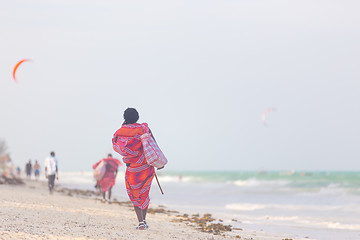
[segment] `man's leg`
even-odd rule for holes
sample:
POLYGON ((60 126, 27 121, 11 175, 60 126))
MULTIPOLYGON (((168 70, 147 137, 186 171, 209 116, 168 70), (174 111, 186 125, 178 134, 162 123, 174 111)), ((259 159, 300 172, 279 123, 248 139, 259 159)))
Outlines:
POLYGON ((105 202, 106 198, 105 193, 106 195, 106 192, 102 192, 103 201, 105 202))
POLYGON ((112 187, 110 187, 110 189, 108 191, 108 198, 110 202, 111 200, 112 187))
POLYGON ((148 208, 147 206, 147 208, 142 210, 143 220, 146 220, 146 216, 148 208))
POLYGON ((48 180, 49 190, 51 194, 52 194, 54 186, 55 176, 56 175, 50 175, 48 176, 48 180))
POLYGON ((135 211, 139 222, 143 222, 144 219, 143 218, 142 209, 138 207, 136 207, 134 206, 135 211))
POLYGON ((50 191, 51 193, 51 175, 49 175, 47 176, 48 182, 49 193, 50 191))

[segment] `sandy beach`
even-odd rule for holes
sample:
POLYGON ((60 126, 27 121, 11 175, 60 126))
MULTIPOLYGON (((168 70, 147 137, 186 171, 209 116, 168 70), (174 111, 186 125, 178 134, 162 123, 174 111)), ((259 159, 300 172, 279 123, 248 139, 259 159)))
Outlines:
MULTIPOLYGON (((0 185, 1 194, 0 199, 0 239, 98 239, 192 239, 238 239, 269 240, 296 239, 286 235, 266 233, 261 231, 256 232, 243 229, 233 229, 230 231, 223 232, 219 235, 215 235, 211 233, 201 232, 194 224, 187 221, 182 217, 176 215, 176 211, 162 211, 171 213, 149 213, 147 218, 150 228, 144 231, 140 231, 135 229, 137 223, 134 212, 130 204, 126 202, 115 202, 112 204, 102 203, 94 197, 88 197, 80 195, 76 195, 57 188, 57 190, 53 195, 49 195, 44 182, 27 181, 25 185, 0 185)), ((161 207, 149 205, 155 210, 161 210, 161 207)))

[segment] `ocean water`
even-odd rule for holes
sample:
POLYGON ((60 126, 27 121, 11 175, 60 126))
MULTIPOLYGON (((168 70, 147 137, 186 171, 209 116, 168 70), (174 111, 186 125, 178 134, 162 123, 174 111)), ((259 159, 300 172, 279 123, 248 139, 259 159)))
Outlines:
MULTIPOLYGON (((169 172, 165 170, 157 172, 164 194, 160 194, 155 178, 150 193, 151 203, 164 205, 169 209, 191 214, 200 213, 212 213, 214 217, 234 226, 253 230, 271 232, 288 233, 290 237, 307 237, 311 239, 332 240, 360 240, 360 172, 248 172, 169 172)), ((94 189, 95 182, 92 177, 92 171, 87 172, 60 172, 60 184, 65 187, 85 189, 94 189)), ((124 172, 119 171, 116 184, 113 190, 113 196, 119 200, 128 200, 124 183, 124 172)))

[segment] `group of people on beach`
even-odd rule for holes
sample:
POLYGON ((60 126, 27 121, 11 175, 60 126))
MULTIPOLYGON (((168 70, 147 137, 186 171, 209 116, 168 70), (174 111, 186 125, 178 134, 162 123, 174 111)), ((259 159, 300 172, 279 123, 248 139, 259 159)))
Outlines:
MULTIPOLYGON (((26 177, 29 181, 31 178, 32 173, 34 173, 35 179, 38 180, 39 180, 40 174, 40 165, 37 160, 35 160, 35 164, 33 166, 31 160, 29 160, 25 165, 25 169, 26 177)), ((21 174, 21 170, 19 166, 17 169, 17 172, 18 178, 21 174)))
MULTIPOLYGON (((133 204, 136 215, 139 222, 135 229, 144 230, 150 228, 146 220, 147 210, 150 202, 149 193, 155 173, 154 167, 148 164, 145 157, 141 136, 146 133, 150 134, 154 141, 156 141, 147 123, 138 124, 139 114, 135 108, 127 108, 124 113, 124 121, 120 129, 115 132, 112 139, 113 149, 123 157, 123 161, 126 165, 125 180, 125 184, 128 196, 133 204)), ((108 156, 94 164, 92 169, 95 169, 102 165, 104 171, 101 179, 97 180, 96 186, 102 191, 102 201, 111 203, 111 194, 112 188, 115 184, 118 169, 122 164, 118 159, 113 158, 112 154, 108 154, 108 156), (106 199, 106 192, 108 192, 108 199, 106 199)), ((51 152, 49 157, 45 159, 45 177, 48 181, 49 193, 53 193, 55 179, 59 179, 58 172, 58 162, 55 156, 55 152, 51 152)), ((30 179, 33 170, 37 180, 40 173, 40 164, 36 162, 33 167, 30 159, 25 168, 27 178, 30 179)), ((164 166, 156 168, 159 170, 164 166)))
MULTIPOLYGON (((44 168, 45 177, 48 181, 48 185, 50 194, 52 194, 55 184, 55 178, 58 179, 58 163, 56 158, 55 157, 55 152, 51 151, 50 156, 45 159, 44 165, 45 169, 44 168)), ((37 160, 36 160, 34 165, 33 166, 31 160, 30 160, 26 163, 25 167, 25 171, 27 180, 31 180, 31 176, 33 172, 36 180, 38 181, 40 176, 41 167, 37 160)), ((20 177, 21 171, 20 167, 18 167, 17 170, 18 177, 20 177)))
MULTIPOLYGON (((112 139, 113 149, 123 157, 123 161, 126 165, 125 182, 127 193, 133 205, 139 223, 136 229, 143 230, 150 228, 146 220, 147 210, 150 202, 149 193, 152 181, 155 175, 154 167, 149 165, 145 159, 144 150, 141 139, 141 135, 145 133, 151 133, 151 137, 155 140, 151 131, 146 123, 138 124, 139 115, 136 109, 132 108, 127 108, 124 113, 124 121, 120 129, 116 131, 112 139)), ((122 165, 120 161, 109 155, 92 166, 94 170, 101 164, 105 164, 105 172, 101 180, 97 181, 96 186, 100 187, 103 197, 102 201, 111 203, 111 190, 114 185, 118 170, 118 167, 122 165), (108 200, 106 200, 106 192, 108 192, 108 200)), ((164 168, 162 167, 157 170, 164 168)))

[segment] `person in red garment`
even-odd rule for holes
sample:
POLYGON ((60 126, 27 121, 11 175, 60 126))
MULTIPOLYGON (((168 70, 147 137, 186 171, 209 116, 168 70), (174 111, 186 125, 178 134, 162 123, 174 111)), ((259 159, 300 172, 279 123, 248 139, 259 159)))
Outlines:
POLYGON ((124 122, 121 128, 116 131, 112 140, 114 150, 123 156, 123 161, 127 167, 125 175, 125 182, 128 195, 133 204, 139 223, 139 224, 135 229, 142 230, 148 229, 149 227, 146 221, 146 215, 150 200, 149 193, 152 181, 155 174, 154 167, 148 165, 145 159, 143 148, 140 136, 149 130, 151 132, 146 123, 141 124, 137 123, 139 115, 136 109, 132 108, 127 108, 124 113, 124 122))
POLYGON ((112 188, 115 184, 116 177, 118 172, 118 167, 122 165, 122 164, 119 160, 112 157, 112 154, 108 154, 108 157, 101 160, 92 166, 94 170, 103 160, 106 164, 106 170, 104 175, 102 178, 97 184, 101 185, 100 186, 103 198, 102 201, 106 203, 106 192, 108 192, 108 203, 112 203, 111 200, 111 192, 112 188))

